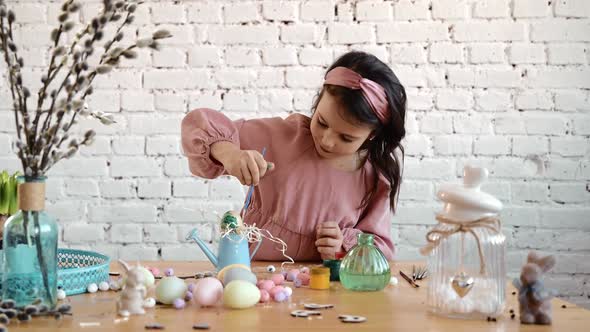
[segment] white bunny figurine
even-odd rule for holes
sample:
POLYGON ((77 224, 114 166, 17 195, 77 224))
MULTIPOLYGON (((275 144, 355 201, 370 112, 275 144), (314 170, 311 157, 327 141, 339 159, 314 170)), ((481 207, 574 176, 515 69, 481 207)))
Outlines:
POLYGON ((144 305, 144 298, 146 297, 147 291, 144 282, 145 275, 140 269, 133 267, 130 268, 128 264, 122 260, 118 261, 122 265, 126 272, 127 277, 119 298, 117 302, 117 311, 119 315, 126 317, 133 315, 141 315, 145 314, 144 305))

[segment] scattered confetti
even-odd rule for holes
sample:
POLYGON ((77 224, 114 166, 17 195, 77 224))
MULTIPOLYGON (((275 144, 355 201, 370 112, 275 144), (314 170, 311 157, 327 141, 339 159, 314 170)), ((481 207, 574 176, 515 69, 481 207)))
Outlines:
POLYGON ((291 312, 291 316, 296 317, 302 317, 319 316, 321 315, 321 312, 317 311, 307 310, 296 310, 291 312))
POLYGON ((304 304, 304 308, 314 310, 323 309, 327 309, 334 308, 334 305, 332 304, 325 304, 307 303, 309 304, 304 304))
POLYGON ((163 330, 166 328, 162 325, 157 323, 152 323, 154 324, 149 324, 145 325, 145 329, 148 330, 163 330))
POLYGON ((348 323, 361 323, 366 321, 367 319, 367 318, 362 316, 348 315, 340 315, 338 316, 341 321, 341 322, 348 323))
POLYGON ((193 325, 192 329, 193 328, 195 330, 209 330, 210 328, 210 326, 208 324, 204 323, 202 324, 197 324, 193 325))

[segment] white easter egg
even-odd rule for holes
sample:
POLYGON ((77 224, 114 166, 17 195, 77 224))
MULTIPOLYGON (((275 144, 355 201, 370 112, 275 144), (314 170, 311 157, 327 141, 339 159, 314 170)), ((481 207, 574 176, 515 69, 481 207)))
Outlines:
POLYGON ((108 291, 110 288, 110 286, 108 282, 104 281, 102 282, 100 282, 98 286, 98 289, 102 291, 108 291))
POLYGON ((166 304, 172 304, 175 299, 179 298, 183 298, 187 290, 187 286, 183 280, 179 278, 174 276, 162 278, 158 283, 155 290, 156 299, 160 302, 166 304))
POLYGON ((241 309, 251 307, 258 303, 260 299, 260 292, 258 288, 253 284, 247 281, 241 280, 234 280, 227 284, 224 291, 223 300, 225 306, 229 308, 237 309, 241 309))
POLYGON ((146 299, 145 298, 143 305, 146 308, 151 308, 155 307, 156 303, 156 300, 154 298, 150 297, 146 299))
POLYGON ((91 283, 91 284, 87 286, 87 290, 89 293, 93 293, 97 292, 98 288, 98 287, 96 283, 91 283))
POLYGON ((64 300, 66 297, 66 292, 62 289, 58 289, 57 292, 57 299, 60 300, 64 300))

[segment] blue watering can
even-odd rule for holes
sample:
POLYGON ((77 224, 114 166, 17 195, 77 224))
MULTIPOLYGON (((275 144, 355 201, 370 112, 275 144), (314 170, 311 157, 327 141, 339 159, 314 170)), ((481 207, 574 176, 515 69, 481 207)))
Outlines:
MULTIPOLYGON (((237 264, 241 264, 250 267, 251 260, 258 250, 263 240, 260 240, 251 254, 249 252, 249 243, 247 237, 244 235, 239 233, 235 230, 225 234, 225 236, 221 237, 218 250, 218 255, 213 254, 203 241, 199 238, 197 229, 192 229, 186 237, 187 240, 194 240, 214 266, 215 266, 218 272, 228 265, 237 264)), ((222 227, 226 221, 222 220, 222 227)))

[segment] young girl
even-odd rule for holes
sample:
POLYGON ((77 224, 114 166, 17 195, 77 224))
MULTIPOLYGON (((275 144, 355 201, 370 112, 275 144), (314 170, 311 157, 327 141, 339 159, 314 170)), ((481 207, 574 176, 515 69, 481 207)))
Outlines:
MULTIPOLYGON (((235 176, 243 185, 256 185, 249 207, 244 216, 244 222, 266 230, 286 243, 288 248, 286 254, 296 260, 305 261, 334 258, 336 253, 349 251, 356 243, 358 233, 373 233, 375 242, 388 259, 392 259, 394 250, 390 234, 391 224, 401 180, 403 149, 400 143, 405 134, 404 124, 406 105, 405 89, 389 67, 374 56, 360 52, 350 52, 340 57, 328 70, 320 92, 312 107, 314 115, 310 118, 301 114, 293 114, 286 118, 270 118, 232 121, 220 112, 208 109, 200 109, 190 112, 182 121, 182 144, 192 174, 211 179, 224 174, 235 176)), ((282 260, 283 256, 274 243, 264 240, 254 259, 263 260, 282 260)))

